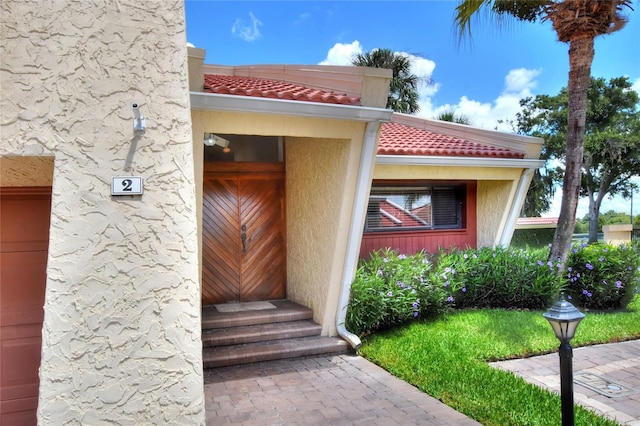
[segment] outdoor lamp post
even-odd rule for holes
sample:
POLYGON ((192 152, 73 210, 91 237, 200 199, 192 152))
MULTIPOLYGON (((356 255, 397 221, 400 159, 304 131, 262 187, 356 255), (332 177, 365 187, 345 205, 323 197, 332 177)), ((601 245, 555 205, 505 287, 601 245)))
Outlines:
POLYGON ((572 349, 569 343, 574 336, 578 325, 585 315, 579 311, 569 302, 562 295, 559 301, 554 304, 543 316, 548 320, 553 329, 556 336, 560 342, 559 350, 560 364, 561 398, 562 426, 574 426, 574 409, 573 386, 572 355, 572 349))

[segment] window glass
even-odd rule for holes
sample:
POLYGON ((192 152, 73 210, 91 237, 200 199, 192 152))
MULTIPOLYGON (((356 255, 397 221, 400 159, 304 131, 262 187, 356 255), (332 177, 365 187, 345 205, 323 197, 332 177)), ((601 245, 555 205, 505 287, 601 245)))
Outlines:
POLYGON ((464 186, 431 186, 383 185, 374 183, 370 194, 365 224, 365 232, 373 232, 389 230, 426 229, 455 229, 462 228, 462 206, 465 196, 464 186))
MULTIPOLYGON (((283 162, 284 158, 282 138, 273 136, 240 135, 214 134, 221 139, 215 138, 215 142, 210 143, 208 147, 205 142, 204 153, 205 162, 263 162, 268 163, 283 162)), ((205 138, 209 135, 210 134, 205 134, 205 138)))

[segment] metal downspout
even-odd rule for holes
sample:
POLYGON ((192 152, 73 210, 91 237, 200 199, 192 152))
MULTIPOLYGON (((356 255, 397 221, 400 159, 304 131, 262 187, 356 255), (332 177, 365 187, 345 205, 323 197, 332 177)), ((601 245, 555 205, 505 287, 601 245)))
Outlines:
POLYGON ((525 199, 527 191, 526 190, 530 183, 536 168, 530 168, 524 170, 520 178, 517 189, 516 196, 513 202, 504 228, 499 241, 499 245, 505 247, 509 245, 515 229, 516 222, 525 199))
POLYGON ((339 297, 338 309, 336 317, 336 325, 338 334, 356 350, 361 346, 361 341, 358 336, 348 331, 345 326, 346 313, 350 295, 350 288, 355 275, 357 264, 369 193, 369 189, 375 165, 378 141, 377 136, 380 126, 380 121, 372 121, 367 123, 356 186, 350 229, 347 244, 347 248, 339 297))

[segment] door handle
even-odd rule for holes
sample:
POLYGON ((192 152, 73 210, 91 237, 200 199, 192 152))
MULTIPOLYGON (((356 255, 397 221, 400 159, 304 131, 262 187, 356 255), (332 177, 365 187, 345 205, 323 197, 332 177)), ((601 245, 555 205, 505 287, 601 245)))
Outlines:
POLYGON ((241 233, 242 249, 242 253, 245 254, 246 252, 246 225, 243 224, 241 227, 241 233))

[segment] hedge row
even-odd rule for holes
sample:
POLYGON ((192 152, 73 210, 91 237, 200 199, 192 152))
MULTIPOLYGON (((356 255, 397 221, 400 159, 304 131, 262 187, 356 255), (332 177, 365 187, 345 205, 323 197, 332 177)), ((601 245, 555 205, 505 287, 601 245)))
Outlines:
POLYGON ((579 309, 624 309, 640 286, 640 246, 636 246, 577 245, 572 248, 566 265, 547 260, 549 253, 548 249, 486 248, 448 251, 430 255, 423 253, 408 256, 391 250, 376 251, 366 260, 360 262, 351 290, 351 295, 346 318, 346 327, 356 334, 363 334, 401 324, 411 320, 438 315, 450 309, 472 308, 547 309, 562 291, 579 309))

